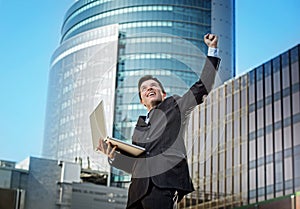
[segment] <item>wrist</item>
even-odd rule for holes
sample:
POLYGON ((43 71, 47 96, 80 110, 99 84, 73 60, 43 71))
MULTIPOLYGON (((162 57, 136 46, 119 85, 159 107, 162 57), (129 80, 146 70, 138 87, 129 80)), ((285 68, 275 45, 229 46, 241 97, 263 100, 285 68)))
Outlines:
POLYGON ((208 45, 208 47, 213 48, 218 48, 217 44, 212 44, 208 45))
POLYGON ((209 47, 208 50, 207 55, 209 56, 218 57, 219 56, 219 52, 218 48, 209 47))

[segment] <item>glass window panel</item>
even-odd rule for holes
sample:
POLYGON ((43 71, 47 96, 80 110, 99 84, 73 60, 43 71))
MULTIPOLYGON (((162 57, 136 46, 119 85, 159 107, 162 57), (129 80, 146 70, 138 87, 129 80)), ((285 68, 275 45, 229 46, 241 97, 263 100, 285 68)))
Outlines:
POLYGON ((264 193, 265 192, 264 188, 259 188, 258 193, 259 197, 258 195, 258 201, 260 202, 264 200, 265 200, 264 193))
POLYGON ((291 60, 292 76, 292 82, 293 84, 299 82, 299 51, 298 53, 299 47, 296 47, 291 50, 291 60))
POLYGON ((249 173, 250 183, 249 181, 250 185, 248 186, 250 186, 250 190, 255 190, 257 186, 256 185, 256 169, 251 169, 249 173))
POLYGON ((300 155, 298 154, 299 155, 295 155, 294 158, 294 165, 295 175, 295 179, 298 179, 299 182, 300 178, 300 171, 299 167, 300 163, 300 155))
POLYGON ((272 60, 273 67, 273 71, 274 73, 280 71, 280 57, 277 57, 272 60))
POLYGON ((245 88, 241 90, 241 106, 242 108, 246 106, 247 102, 247 92, 245 88))
POLYGON ((273 85, 274 93, 275 93, 280 91, 280 74, 281 73, 277 72, 273 74, 273 85))
POLYGON ((257 168, 258 170, 258 188, 264 187, 265 183, 265 179, 264 177, 265 173, 264 170, 264 166, 261 166, 257 168))
POLYGON ((273 154, 273 135, 274 134, 270 133, 266 135, 266 155, 270 155, 273 154))
POLYGON ((264 115, 263 108, 261 108, 257 110, 257 129, 260 129, 264 127, 264 115))
POLYGON ((256 117, 255 112, 251 112, 249 115, 249 133, 254 132, 256 130, 255 123, 255 119, 256 117))
POLYGON ((279 183, 277 183, 276 186, 276 191, 278 192, 275 193, 276 197, 280 197, 283 196, 283 190, 282 192, 283 187, 283 183, 281 182, 279 183))
POLYGON ((285 168, 284 173, 285 171, 285 181, 290 180, 288 179, 292 179, 293 175, 291 174, 293 174, 292 167, 292 158, 290 157, 284 159, 285 165, 284 163, 285 168))
POLYGON ((291 69, 291 74, 292 84, 299 83, 299 63, 297 62, 293 63, 292 62, 291 69))
POLYGON ((211 175, 211 158, 207 158, 208 156, 207 154, 206 159, 205 165, 206 163, 205 177, 207 180, 208 183, 211 175))
POLYGON ((290 53, 291 51, 291 63, 299 62, 299 51, 298 53, 299 49, 299 46, 294 47, 293 49, 291 49, 290 53))
POLYGON ((226 187, 226 193, 229 194, 233 192, 232 189, 233 189, 232 186, 232 177, 231 176, 227 176, 226 181, 226 185, 227 189, 226 187))
MULTIPOLYGON (((232 134, 233 136, 232 129, 232 120, 230 121, 228 121, 226 128, 227 129, 226 134, 227 143, 232 143, 233 138, 232 134)), ((229 146, 228 144, 227 146, 229 146)))
POLYGON ((300 136, 299 138, 300 134, 300 123, 295 123, 297 124, 293 124, 293 134, 294 142, 294 146, 300 145, 300 136))
POLYGON ((225 176, 223 172, 220 172, 219 175, 219 191, 222 195, 223 194, 226 192, 225 189, 225 176))
POLYGON ((272 91, 272 89, 271 76, 269 76, 265 78, 265 96, 267 96, 271 95, 272 91))
POLYGON ((291 116, 291 112, 290 97, 288 96, 286 97, 284 97, 283 100, 283 112, 284 116, 282 117, 286 118, 291 116))
POLYGON ((247 198, 248 186, 247 187, 248 183, 248 179, 247 175, 248 175, 247 173, 249 172, 244 171, 242 174, 242 182, 241 180, 242 192, 241 190, 242 194, 242 198, 246 201, 245 199, 247 198))
POLYGON ((238 141, 235 143, 234 150, 234 166, 237 167, 240 165, 240 144, 238 141))
POLYGON ((227 141, 226 152, 227 150, 226 155, 226 162, 227 168, 232 168, 232 160, 233 162, 232 155, 232 141, 227 141))
POLYGON ((242 116, 241 121, 241 130, 242 140, 246 140, 247 138, 248 129, 247 125, 248 123, 247 116, 242 116))
POLYGON ((263 81, 261 80, 260 79, 257 83, 257 100, 261 100, 263 97, 263 81))
POLYGON ((249 95, 248 93, 249 99, 249 104, 251 104, 255 102, 255 84, 251 84, 249 87, 249 95))
POLYGON ((250 196, 252 194, 253 196, 254 194, 254 197, 250 197, 252 196, 248 197, 250 198, 249 203, 252 204, 257 202, 256 197, 255 199, 256 195, 255 191, 252 191, 253 193, 250 192, 250 196))
POLYGON ((271 75, 272 73, 271 65, 271 61, 268 61, 268 62, 264 64, 264 76, 265 78, 271 75))
POLYGON ((256 68, 256 81, 258 82, 262 80, 264 74, 263 70, 263 66, 258 66, 260 67, 256 68))
POLYGON ((300 99, 299 95, 299 91, 295 93, 293 93, 292 98, 292 113, 295 114, 299 113, 300 111, 300 105, 299 103, 300 99))
MULTIPOLYGON (((212 122, 211 117, 212 112, 211 109, 212 109, 210 104, 208 104, 207 107, 207 112, 206 117, 207 115, 206 122, 207 126, 210 127, 211 125, 211 120, 212 122)), ((210 97, 208 97, 206 102, 209 103, 210 101, 210 97)))
POLYGON ((225 172, 225 168, 226 170, 225 165, 225 152, 221 152, 223 153, 220 153, 220 159, 219 157, 220 161, 219 166, 219 171, 221 172, 225 172))
POLYGON ((240 97, 239 92, 235 93, 234 94, 234 110, 237 111, 239 110, 240 106, 240 97))
POLYGON ((232 113, 232 96, 230 91, 227 95, 226 101, 227 105, 226 103, 227 110, 227 113, 232 113))
POLYGON ((247 155, 247 144, 248 143, 244 142, 242 144, 242 148, 241 152, 242 150, 241 156, 242 154, 242 160, 241 164, 244 165, 246 165, 248 159, 246 158, 248 158, 247 155))
POLYGON ((256 159, 256 149, 255 151, 256 147, 255 140, 253 140, 249 142, 249 161, 251 161, 256 159))
POLYGON ((283 176, 282 161, 276 161, 275 168, 275 180, 276 184, 275 189, 277 191, 282 191, 283 181, 283 176))
POLYGON ((233 121, 234 123, 233 128, 234 130, 233 129, 234 133, 234 139, 235 141, 239 141, 240 139, 240 121, 239 112, 236 112, 235 115, 235 119, 233 121))
POLYGON ((270 104, 266 106, 265 110, 266 118, 265 116, 266 123, 265 121, 266 126, 269 125, 273 124, 272 117, 273 117, 272 113, 273 115, 272 108, 272 104, 270 104))
POLYGON ((264 137, 259 137, 257 140, 257 157, 258 159, 263 157, 264 155, 264 137))
POLYGON ((282 74, 283 90, 284 88, 289 86, 289 80, 290 76, 289 71, 289 52, 287 52, 281 55, 282 67, 282 74))
POLYGON ((266 189, 267 189, 266 193, 267 191, 267 199, 271 199, 274 198, 274 190, 273 185, 269 185, 269 187, 268 185, 266 189))
POLYGON ((274 122, 280 121, 281 119, 281 101, 279 100, 280 101, 276 101, 274 104, 274 122))
POLYGON ((284 148, 286 149, 292 147, 291 136, 292 132, 291 134, 291 127, 289 126, 290 127, 285 127, 284 130, 284 148))
POLYGON ((240 191, 240 187, 241 183, 240 180, 241 182, 240 175, 239 173, 236 173, 234 177, 233 185, 234 183, 233 187, 234 185, 234 192, 233 190, 234 194, 238 194, 240 191))
POLYGON ((275 133, 275 152, 281 151, 282 149, 282 130, 280 129, 278 130, 276 130, 275 133))

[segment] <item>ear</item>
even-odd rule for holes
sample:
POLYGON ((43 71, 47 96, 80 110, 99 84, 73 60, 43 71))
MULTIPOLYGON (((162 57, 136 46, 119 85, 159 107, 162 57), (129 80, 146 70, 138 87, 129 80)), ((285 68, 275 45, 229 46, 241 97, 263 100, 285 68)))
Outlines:
POLYGON ((163 99, 165 99, 167 94, 165 93, 163 93, 163 99))
POLYGON ((140 99, 140 103, 144 105, 145 106, 147 106, 143 103, 142 99, 140 99))

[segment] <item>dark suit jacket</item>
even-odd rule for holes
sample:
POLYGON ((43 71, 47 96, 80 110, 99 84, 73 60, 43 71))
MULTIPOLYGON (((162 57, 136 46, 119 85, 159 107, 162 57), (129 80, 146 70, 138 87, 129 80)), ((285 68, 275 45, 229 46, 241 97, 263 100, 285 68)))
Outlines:
POLYGON ((132 139, 132 143, 146 148, 146 152, 141 155, 137 158, 130 157, 123 154, 117 154, 114 161, 111 164, 116 167, 132 174, 132 180, 129 188, 128 201, 128 206, 140 199, 146 194, 150 180, 159 188, 175 189, 179 192, 180 198, 194 190, 192 182, 189 174, 184 139, 185 124, 189 114, 197 104, 202 103, 204 95, 207 95, 212 88, 220 59, 215 57, 208 57, 205 64, 200 78, 182 97, 178 96, 174 96, 167 98, 156 107, 149 112, 149 122, 145 123, 145 116, 140 116, 137 122, 132 139))

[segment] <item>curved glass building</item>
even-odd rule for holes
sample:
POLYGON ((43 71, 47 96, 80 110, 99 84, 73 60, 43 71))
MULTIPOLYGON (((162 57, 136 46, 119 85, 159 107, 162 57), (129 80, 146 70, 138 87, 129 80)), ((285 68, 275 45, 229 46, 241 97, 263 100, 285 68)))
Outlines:
MULTIPOLYGON (((160 79, 164 85, 168 95, 181 94, 199 78, 207 49, 202 37, 207 33, 217 33, 220 38, 220 55, 223 59, 217 80, 219 84, 235 75, 234 56, 234 0, 227 1, 199 0, 142 0, 79 0, 74 3, 66 13, 62 27, 60 47, 54 52, 51 63, 43 152, 44 157, 57 158, 67 160, 79 160, 84 165, 106 170, 110 169, 104 157, 101 162, 99 155, 95 155, 92 147, 89 123, 89 115, 100 100, 104 100, 109 134, 115 137, 125 140, 130 140, 138 115, 145 114, 145 108, 140 104, 138 95, 137 82, 140 77, 146 74, 151 74, 160 79)), ((122 186, 127 177, 118 171, 112 171, 112 180, 114 184, 122 186)))

